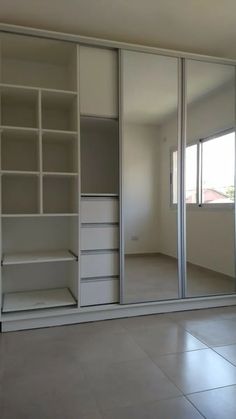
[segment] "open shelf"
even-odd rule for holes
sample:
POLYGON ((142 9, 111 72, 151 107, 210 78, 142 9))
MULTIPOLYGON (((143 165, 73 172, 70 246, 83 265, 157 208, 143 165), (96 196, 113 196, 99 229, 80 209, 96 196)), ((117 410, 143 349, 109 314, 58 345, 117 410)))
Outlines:
POLYGON ((72 252, 68 250, 57 250, 55 251, 44 251, 30 252, 16 253, 4 254, 2 263, 4 266, 9 265, 23 264, 38 263, 57 262, 64 261, 71 261, 76 260, 76 256, 72 252))
POLYGON ((68 288, 58 288, 60 289, 36 290, 31 291, 17 292, 7 293, 3 295, 3 307, 2 311, 5 313, 10 312, 30 310, 40 309, 69 306, 76 305, 76 302, 74 298, 68 288))
POLYGON ((5 171, 25 171, 34 172, 39 170, 39 141, 37 133, 33 131, 23 130, 19 130, 3 129, 1 136, 1 169, 5 171))
POLYGON ((55 176, 49 175, 43 175, 43 213, 63 213, 65 214, 70 213, 76 213, 78 210, 78 197, 77 188, 78 182, 77 177, 73 176, 62 176, 56 174, 55 176))
POLYGON ((2 214, 34 214, 38 212, 39 206, 39 179, 37 175, 25 174, 2 174, 2 214))
POLYGON ((55 89, 72 90, 76 90, 76 45, 71 43, 26 36, 11 34, 1 34, 2 71, 2 81, 5 83, 55 89))
POLYGON ((77 130, 77 95, 59 92, 47 91, 42 91, 42 128, 52 130, 75 131, 77 130))
POLYGON ((77 135, 73 135, 66 133, 61 133, 50 131, 52 132, 44 132, 43 135, 42 148, 43 146, 43 172, 49 172, 76 173, 78 169, 78 151, 77 142, 78 140, 77 135))
POLYGON ((100 118, 81 117, 81 186, 82 194, 91 194, 96 195, 101 194, 105 195, 118 194, 119 188, 119 151, 118 122, 115 120, 100 118))
POLYGON ((1 125, 5 126, 14 127, 19 127, 38 128, 38 92, 33 90, 16 88, 10 87, 0 87, 1 103, 1 125))

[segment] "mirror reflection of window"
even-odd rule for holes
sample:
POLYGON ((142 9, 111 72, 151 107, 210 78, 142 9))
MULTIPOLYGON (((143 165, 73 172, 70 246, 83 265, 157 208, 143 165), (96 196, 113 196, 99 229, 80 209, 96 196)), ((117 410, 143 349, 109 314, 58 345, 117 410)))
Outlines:
POLYGON ((215 138, 202 142, 202 203, 207 204, 230 204, 234 203, 234 173, 235 139, 234 131, 230 133, 221 135, 215 138))
POLYGON ((235 210, 234 206, 235 162, 235 133, 232 128, 235 124, 235 70, 233 66, 194 60, 186 60, 187 122, 186 143, 186 242, 187 264, 187 297, 193 297, 235 293, 235 210), (190 203, 188 197, 188 189, 195 178, 197 172, 196 186, 197 190, 195 204, 190 203), (190 157, 190 149, 195 143, 195 156, 190 157))
MULTIPOLYGON (((185 190, 186 204, 196 204, 200 206, 204 204, 234 204, 235 185, 234 184, 235 169, 234 165, 235 147, 235 133, 232 131, 226 133, 222 133, 212 138, 206 138, 186 147, 186 185, 185 190), (197 192, 199 184, 199 195, 197 192)), ((171 204, 177 204, 177 165, 178 153, 176 149, 172 153, 172 199, 171 204)))

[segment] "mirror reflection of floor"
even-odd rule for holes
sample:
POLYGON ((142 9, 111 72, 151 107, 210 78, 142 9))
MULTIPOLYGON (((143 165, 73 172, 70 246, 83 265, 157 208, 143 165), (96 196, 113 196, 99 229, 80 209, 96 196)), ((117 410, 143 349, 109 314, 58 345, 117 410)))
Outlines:
MULTIPOLYGON (((178 298, 178 288, 177 259, 159 253, 150 255, 125 255, 125 302, 135 302, 154 301, 178 298)), ((187 293, 188 297, 197 296, 234 293, 235 289, 234 278, 199 266, 188 263, 187 266, 188 288, 187 293)))

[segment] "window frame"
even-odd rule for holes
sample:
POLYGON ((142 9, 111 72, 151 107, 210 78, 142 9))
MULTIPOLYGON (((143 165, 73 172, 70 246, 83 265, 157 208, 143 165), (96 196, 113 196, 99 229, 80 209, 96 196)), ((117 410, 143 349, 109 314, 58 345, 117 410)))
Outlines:
MULTIPOLYGON (((236 133, 234 128, 228 128, 218 132, 214 134, 203 138, 199 138, 187 144, 186 148, 197 144, 197 157, 196 196, 196 203, 186 203, 185 205, 190 208, 213 209, 231 209, 235 207, 236 197, 234 203, 203 203, 202 196, 203 190, 202 186, 203 180, 203 164, 202 166, 203 158, 203 149, 202 145, 206 142, 228 134, 233 133, 235 134, 235 157, 236 155, 236 133)), ((174 152, 178 152, 177 147, 171 147, 170 152, 170 207, 176 208, 178 204, 173 202, 173 181, 174 177, 173 162, 173 158, 174 152)), ((236 173, 236 158, 235 161, 234 186, 235 185, 236 173)))

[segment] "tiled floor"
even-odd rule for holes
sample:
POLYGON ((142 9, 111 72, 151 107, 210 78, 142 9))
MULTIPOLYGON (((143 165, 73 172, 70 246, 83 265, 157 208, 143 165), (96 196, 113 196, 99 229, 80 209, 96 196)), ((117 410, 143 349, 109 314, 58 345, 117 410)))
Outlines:
POLYGON ((0 419, 167 419, 236 419, 236 306, 232 307, 157 315, 53 328, 1 334, 0 342, 0 419))

